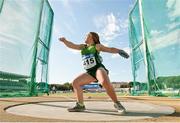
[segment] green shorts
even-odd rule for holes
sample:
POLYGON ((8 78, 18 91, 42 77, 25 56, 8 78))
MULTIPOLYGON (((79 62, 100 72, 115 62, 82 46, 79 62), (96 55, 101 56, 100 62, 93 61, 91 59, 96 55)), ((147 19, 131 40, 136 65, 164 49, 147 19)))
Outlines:
MULTIPOLYGON (((109 72, 105 67, 103 64, 99 64, 101 65, 96 66, 93 68, 89 70, 87 70, 87 73, 93 77, 97 80, 96 75, 96 71, 101 67, 105 69, 108 75, 109 72)), ((97 82, 97 81, 96 80, 96 82, 97 82)))

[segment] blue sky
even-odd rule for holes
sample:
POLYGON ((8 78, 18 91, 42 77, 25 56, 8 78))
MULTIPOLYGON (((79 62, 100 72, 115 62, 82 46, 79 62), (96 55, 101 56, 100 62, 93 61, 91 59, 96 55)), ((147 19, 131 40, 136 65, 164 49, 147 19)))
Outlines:
MULTIPOLYGON (((63 44, 58 41, 58 38, 62 36, 66 37, 69 40, 75 43, 84 43, 84 40, 87 33, 91 31, 98 32, 100 36, 101 43, 107 46, 120 48, 125 50, 129 52, 128 26, 128 14, 134 3, 134 0, 49 0, 49 1, 54 12, 54 22, 52 38, 49 63, 49 83, 58 83, 71 82, 75 77, 81 73, 85 72, 81 63, 81 56, 79 51, 72 50, 67 48, 63 44)), ((110 72, 109 76, 111 81, 131 81, 132 79, 131 66, 130 59, 126 60, 119 56, 120 55, 115 55, 107 53, 100 53, 103 58, 103 63, 110 72)))

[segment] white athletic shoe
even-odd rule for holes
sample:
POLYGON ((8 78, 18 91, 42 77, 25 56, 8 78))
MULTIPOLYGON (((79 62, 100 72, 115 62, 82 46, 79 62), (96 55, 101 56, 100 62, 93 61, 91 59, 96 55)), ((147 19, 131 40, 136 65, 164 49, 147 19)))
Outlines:
POLYGON ((123 114, 127 113, 126 112, 126 109, 122 106, 120 102, 119 101, 115 103, 114 102, 114 107, 117 109, 118 113, 123 114))

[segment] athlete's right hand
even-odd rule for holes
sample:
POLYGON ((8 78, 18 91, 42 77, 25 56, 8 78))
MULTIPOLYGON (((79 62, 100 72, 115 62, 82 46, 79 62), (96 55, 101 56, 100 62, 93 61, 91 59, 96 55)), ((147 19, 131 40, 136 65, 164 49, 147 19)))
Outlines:
POLYGON ((59 41, 63 42, 66 41, 65 37, 61 37, 60 39, 59 37, 59 41))

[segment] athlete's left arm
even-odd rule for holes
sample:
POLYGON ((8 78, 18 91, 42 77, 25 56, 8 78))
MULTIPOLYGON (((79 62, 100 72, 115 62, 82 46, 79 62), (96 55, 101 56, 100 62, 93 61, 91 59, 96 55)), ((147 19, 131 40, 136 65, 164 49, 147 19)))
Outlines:
POLYGON ((128 52, 127 54, 124 50, 112 47, 107 47, 101 44, 96 44, 96 48, 99 52, 100 51, 111 53, 117 53, 123 57, 125 58, 129 58, 128 52))
POLYGON ((99 51, 111 53, 119 53, 120 51, 120 49, 112 47, 107 47, 101 44, 96 44, 96 49, 99 51))

